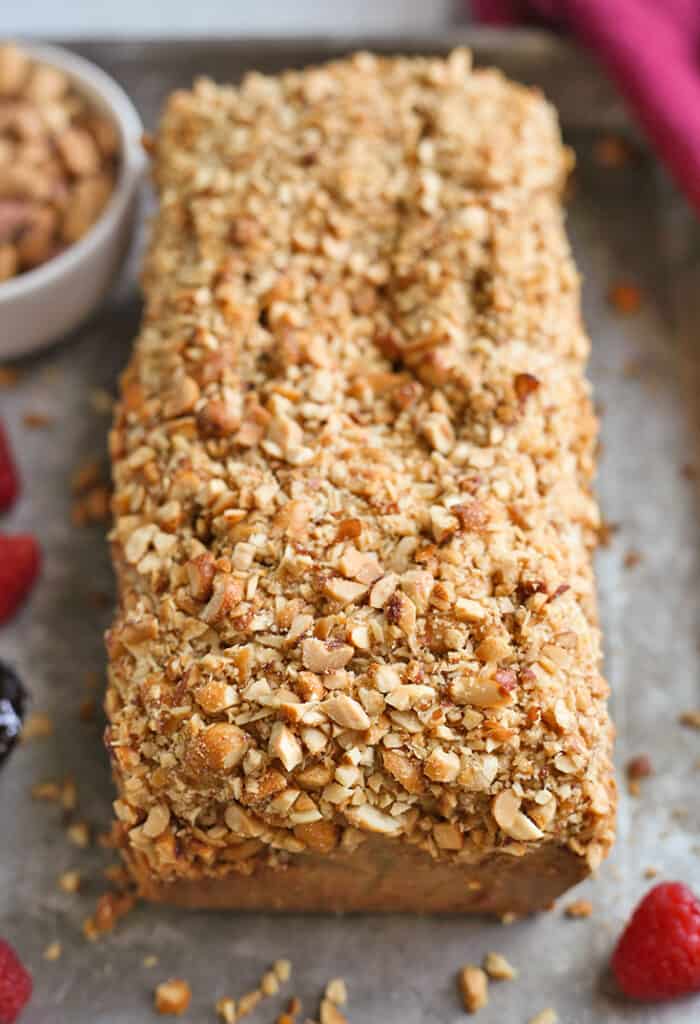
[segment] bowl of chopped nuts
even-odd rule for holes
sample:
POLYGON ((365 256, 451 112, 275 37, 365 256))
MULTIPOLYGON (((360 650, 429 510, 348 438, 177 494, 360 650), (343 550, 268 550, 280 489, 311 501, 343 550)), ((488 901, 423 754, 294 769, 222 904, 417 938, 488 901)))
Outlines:
POLYGON ((97 66, 67 51, 50 45, 0 43, 0 362, 28 353, 59 339, 80 324, 96 308, 119 273, 133 230, 139 189, 146 163, 141 144, 142 126, 138 113, 122 88, 97 66))

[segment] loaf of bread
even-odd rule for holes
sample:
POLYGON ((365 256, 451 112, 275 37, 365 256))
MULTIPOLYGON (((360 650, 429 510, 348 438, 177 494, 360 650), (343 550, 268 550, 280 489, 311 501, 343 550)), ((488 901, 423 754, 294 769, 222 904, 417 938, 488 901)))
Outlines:
POLYGON ((580 318, 579 282, 566 241, 560 197, 569 162, 552 108, 537 94, 489 70, 472 70, 467 52, 445 59, 381 59, 367 54, 275 78, 250 73, 239 88, 203 82, 171 96, 154 146, 159 203, 143 277, 146 309, 110 436, 115 486, 112 543, 121 604, 109 638, 108 741, 117 787, 117 833, 144 896, 195 906, 298 909, 526 912, 542 907, 597 866, 613 840, 615 796, 592 567, 599 515, 590 490, 597 430, 584 369, 589 345, 580 318))

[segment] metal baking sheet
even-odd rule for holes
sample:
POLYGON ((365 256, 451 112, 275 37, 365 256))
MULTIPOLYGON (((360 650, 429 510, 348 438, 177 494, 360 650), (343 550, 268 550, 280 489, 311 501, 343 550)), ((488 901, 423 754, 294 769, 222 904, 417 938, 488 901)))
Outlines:
MULTIPOLYGON (((72 775, 78 783, 80 817, 98 831, 108 825, 112 795, 99 720, 89 725, 77 719, 87 672, 103 674, 102 633, 111 616, 94 596, 114 593, 103 529, 71 526, 69 475, 88 456, 104 457, 107 421, 90 407, 93 388, 113 390, 138 325, 137 254, 103 310, 63 344, 23 364, 18 388, 0 392, 1 415, 8 421, 25 480, 23 498, 1 528, 36 531, 46 552, 44 573, 27 609, 0 633, 0 656, 12 660, 33 689, 35 710, 51 714, 55 733, 20 747, 0 776, 0 933, 15 943, 35 974, 36 990, 25 1024, 129 1024, 153 1019, 152 991, 156 982, 178 974, 191 982, 194 997, 187 1021, 214 1021, 214 1000, 250 990, 273 959, 288 956, 294 963, 293 983, 284 990, 301 996, 307 1015, 315 1017, 325 981, 340 975, 348 981, 350 1021, 371 1024, 450 1024, 464 1019, 453 981, 458 967, 496 949, 521 969, 518 981, 492 984, 490 1005, 478 1015, 482 1024, 522 1024, 543 1007, 554 1006, 563 1024, 630 1023, 687 1024, 700 1019, 698 1000, 659 1009, 632 1006, 616 999, 605 971, 611 946, 633 904, 651 883, 643 871, 653 866, 660 877, 700 882, 699 734, 678 724, 679 711, 700 705, 700 488, 689 467, 700 469, 700 235, 693 219, 646 149, 634 143, 634 156, 623 168, 604 169, 591 157, 593 144, 602 131, 631 131, 611 90, 584 56, 544 34, 477 32, 391 43, 391 50, 443 52, 459 41, 473 45, 478 61, 495 63, 513 76, 541 85, 561 111, 565 132, 580 157, 569 220, 576 257, 583 272, 585 316, 593 338, 592 375, 604 417, 599 489, 605 517, 620 526, 598 558, 600 598, 618 738, 618 766, 637 754, 649 754, 655 770, 636 799, 622 793, 617 849, 597 879, 576 890, 595 906, 589 920, 568 920, 561 910, 508 926, 482 920, 394 916, 348 918, 197 913, 142 906, 98 944, 85 943, 80 926, 103 887, 101 871, 114 857, 96 845, 83 851, 67 843, 61 809, 28 799, 33 783, 72 775), (605 299, 611 283, 625 279, 641 287, 642 306, 636 315, 620 316, 605 299), (59 873, 77 867, 86 881, 80 895, 66 895, 56 886, 59 873), (48 415, 50 426, 31 430, 22 421, 27 412, 48 415), (47 963, 41 953, 53 939, 62 943, 62 958, 47 963), (639 564, 624 568, 629 551, 640 554, 639 564), (155 955, 159 964, 147 969, 143 958, 155 955)), ((166 93, 202 74, 233 81, 249 66, 270 70, 327 58, 352 48, 388 46, 365 38, 344 40, 86 43, 74 47, 122 81, 152 128, 166 93)), ((264 1003, 249 1020, 271 1022, 284 1004, 282 996, 264 1003)))

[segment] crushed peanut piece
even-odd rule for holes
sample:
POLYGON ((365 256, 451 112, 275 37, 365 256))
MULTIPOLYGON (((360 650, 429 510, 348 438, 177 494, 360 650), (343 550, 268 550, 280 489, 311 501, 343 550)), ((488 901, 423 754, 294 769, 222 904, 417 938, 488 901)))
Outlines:
POLYGON ((251 1013, 263 999, 263 993, 257 989, 244 994, 238 1001, 237 1015, 239 1019, 251 1013))
POLYGON ((623 560, 623 567, 626 569, 631 569, 641 564, 643 557, 641 553, 634 549, 629 549, 625 554, 623 560))
POLYGON ((637 313, 641 307, 642 301, 642 294, 638 286, 628 282, 619 282, 611 287, 608 294, 608 298, 611 305, 619 312, 627 315, 637 313))
POLYGON ((52 735, 54 730, 53 720, 48 714, 42 713, 33 713, 26 719, 21 736, 22 741, 26 741, 38 738, 44 738, 52 735))
POLYGON ((62 946, 60 942, 56 940, 54 940, 46 947, 43 953, 43 958, 48 961, 55 961, 59 959, 62 954, 62 946))
POLYGON ((27 412, 23 414, 22 421, 25 427, 29 429, 43 429, 51 425, 53 421, 52 421, 51 417, 46 414, 38 412, 27 412))
POLYGON ((59 876, 58 884, 60 889, 67 893, 77 893, 81 884, 81 877, 79 872, 75 870, 71 870, 63 873, 59 876))
POLYGON ((320 1005, 320 1024, 348 1024, 347 1018, 340 1010, 334 1002, 327 998, 323 998, 320 1005))
POLYGON ((628 789, 631 795, 637 796, 640 791, 640 780, 648 777, 653 774, 653 770, 652 763, 648 755, 639 755, 627 761, 626 771, 628 782, 628 789))
POLYGON ((272 969, 280 982, 283 983, 287 982, 291 978, 292 966, 291 961, 284 959, 280 959, 273 962, 272 969))
POLYGON ((569 903, 564 910, 567 917, 577 919, 590 917, 593 910, 593 905, 589 900, 583 899, 579 899, 569 903))
POLYGON ((94 914, 83 921, 83 932, 88 941, 95 941, 102 935, 111 931, 119 920, 130 912, 135 904, 135 895, 131 892, 115 892, 109 891, 102 894, 98 899, 94 914))
POLYGON ((236 1024, 237 1017, 235 1000, 228 997, 223 997, 216 1002, 215 1010, 220 1019, 226 1024, 236 1024))
POLYGON ((546 1008, 538 1013, 529 1020, 528 1024, 557 1024, 559 1019, 557 1014, 553 1008, 546 1008))
POLYGON ((344 979, 340 978, 336 978, 329 981, 326 986, 325 995, 327 999, 339 1006, 347 1004, 347 988, 344 979))
POLYGON ((150 969, 156 966, 159 962, 159 959, 156 955, 150 954, 145 956, 142 961, 142 964, 145 968, 150 969))
POLYGON ((596 163, 602 167, 613 169, 621 168, 629 162, 633 154, 632 148, 629 142, 621 137, 607 135, 596 140, 593 147, 593 153, 596 163))
POLYGON ((67 831, 67 837, 72 844, 80 848, 87 848, 90 844, 91 839, 89 826, 84 822, 75 822, 68 826, 67 831))
POLYGON ((62 788, 58 783, 51 781, 35 784, 31 790, 31 795, 33 799, 51 802, 59 802, 61 799, 62 788))
POLYGON ((484 959, 484 969, 490 978, 494 980, 515 980, 518 976, 518 970, 513 966, 509 962, 503 955, 496 952, 489 952, 484 959))
POLYGON ((684 712, 680 715, 679 720, 680 724, 696 729, 700 729, 700 709, 693 709, 684 712))
POLYGON ((260 983, 260 990, 265 997, 271 997, 277 994, 279 990, 279 982, 274 971, 268 971, 263 976, 260 983))
POLYGON ((20 379, 21 374, 17 368, 10 366, 0 366, 0 389, 10 389, 16 387, 20 379))
POLYGON ((474 965, 466 965, 460 969, 458 976, 458 984, 465 1010, 469 1013, 474 1014, 488 1004, 488 976, 482 969, 474 965))
POLYGON ((162 1015, 182 1015, 189 1007, 192 995, 190 985, 182 979, 174 978, 159 984, 155 990, 154 1002, 156 1011, 162 1015))

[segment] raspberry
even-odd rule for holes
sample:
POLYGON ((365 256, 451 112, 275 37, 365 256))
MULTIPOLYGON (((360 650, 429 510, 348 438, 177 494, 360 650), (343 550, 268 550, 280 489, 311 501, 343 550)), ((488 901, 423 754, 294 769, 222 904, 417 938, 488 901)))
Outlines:
POLYGON ((31 976, 22 964, 14 950, 6 941, 0 939, 0 1024, 14 1024, 22 1010, 31 997, 33 986, 31 976))
POLYGON ((626 995, 638 1000, 659 1001, 673 998, 700 990, 700 903, 688 887, 680 882, 657 884, 640 902, 619 941, 612 958, 612 968, 619 985, 626 995))
POLYGON ((2 423, 0 421, 0 511, 5 511, 10 507, 18 495, 19 487, 19 480, 17 470, 12 456, 8 438, 2 423))
POLYGON ((28 594, 37 576, 40 565, 40 550, 36 541, 31 535, 0 535, 0 624, 8 620, 28 594))

